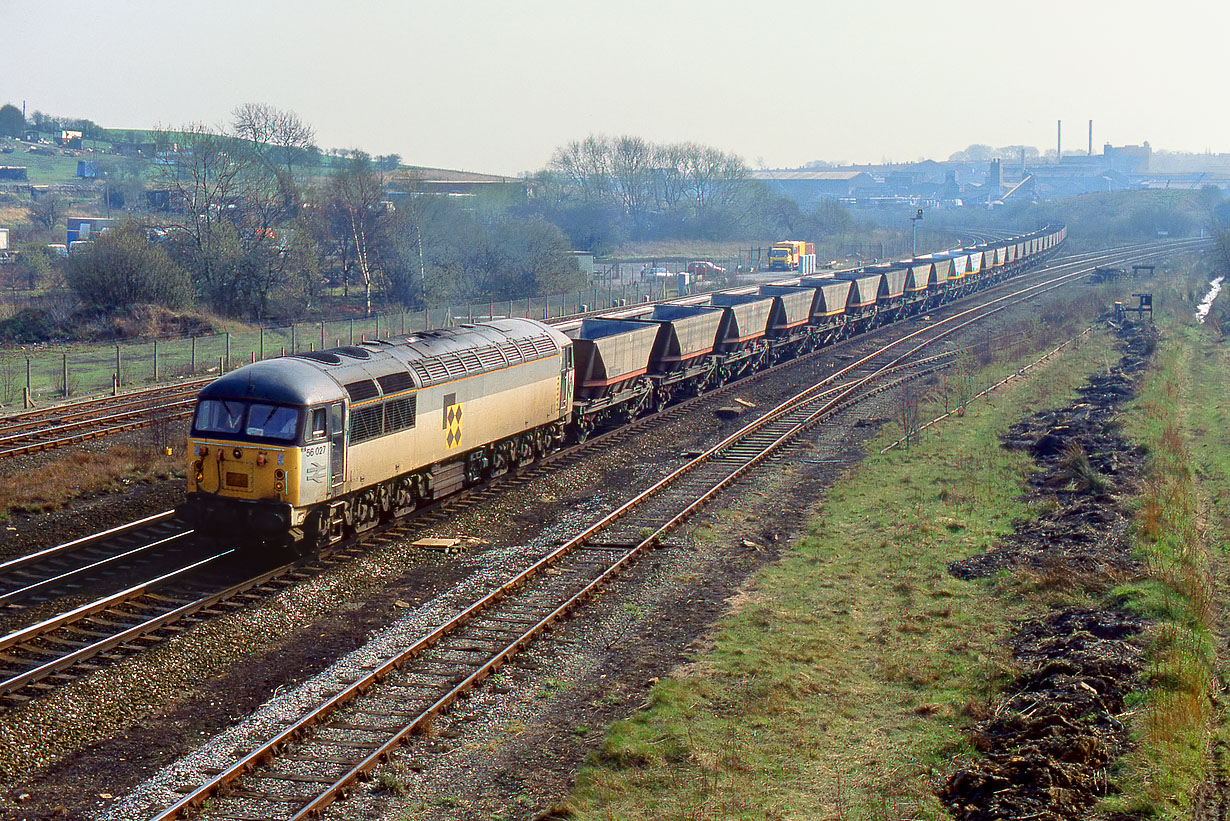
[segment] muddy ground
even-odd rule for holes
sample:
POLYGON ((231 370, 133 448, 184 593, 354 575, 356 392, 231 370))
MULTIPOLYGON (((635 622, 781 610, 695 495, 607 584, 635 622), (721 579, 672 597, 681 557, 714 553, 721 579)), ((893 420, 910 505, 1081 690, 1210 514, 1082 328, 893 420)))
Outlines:
MULTIPOLYGON (((1143 666, 1142 635, 1149 626, 1140 618, 1110 609, 1057 611, 1024 624, 1008 641, 1018 673, 974 725, 969 742, 982 755, 961 765, 942 788, 939 796, 959 821, 1022 818, 1050 821, 1091 818, 1098 799, 1113 788, 1108 772, 1131 741, 1121 719, 1127 694, 1140 689, 1143 666)), ((984 577, 1003 571, 1034 574, 1047 583, 1101 593, 1141 572, 1128 541, 1129 510, 1126 503, 1144 469, 1144 452, 1119 436, 1115 413, 1133 393, 1157 343, 1157 331, 1150 323, 1128 322, 1119 327, 1122 357, 1109 373, 1094 376, 1080 389, 1081 399, 1065 408, 1037 413, 1013 426, 1003 438, 1006 447, 1028 451, 1039 469, 1029 480, 1031 498, 1045 510, 1036 520, 1021 523, 1013 534, 988 553, 952 564, 950 571, 960 578, 984 577)))

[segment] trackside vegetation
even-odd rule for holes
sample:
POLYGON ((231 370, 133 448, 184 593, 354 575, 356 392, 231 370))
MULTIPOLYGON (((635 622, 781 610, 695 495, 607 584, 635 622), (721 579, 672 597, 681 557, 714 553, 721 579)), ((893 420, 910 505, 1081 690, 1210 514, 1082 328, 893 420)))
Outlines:
POLYGON ((1114 591, 1122 606, 1158 620, 1149 655, 1148 687, 1136 706, 1136 746, 1124 763, 1122 794, 1108 802, 1108 809, 1164 818, 1191 818, 1194 807, 1206 801, 1210 785, 1224 779, 1226 767, 1222 752, 1227 738, 1227 719, 1221 695, 1225 679, 1225 618, 1220 602, 1225 600, 1226 545, 1230 542, 1230 373, 1230 352, 1216 322, 1197 327, 1191 317, 1195 300, 1206 288, 1207 278, 1168 293, 1170 309, 1160 319, 1165 331, 1153 368, 1126 417, 1127 432, 1149 449, 1149 471, 1138 498, 1133 531, 1134 544, 1151 571, 1146 581, 1114 591))
MULTIPOLYGON (((1045 577, 1004 575, 977 582, 960 582, 947 572, 948 562, 983 552, 1031 511, 1022 494, 1031 466, 1026 456, 1000 447, 998 434, 1031 410, 1067 402, 1087 375, 1115 359, 1111 338, 1098 332, 1038 369, 1033 377, 994 393, 989 403, 970 405, 963 416, 926 430, 909 448, 876 453, 901 433, 890 425, 868 446, 872 454, 825 496, 808 533, 752 582, 738 607, 718 627, 711 652, 652 690, 647 710, 615 725, 581 773, 565 808, 577 819, 649 818, 814 817, 876 819, 949 817, 933 793, 954 755, 969 752, 963 731, 1011 672, 1007 651, 997 643, 1021 621, 1056 604, 1087 604, 1085 591, 1054 587, 1045 577)), ((1026 355, 989 366, 975 377, 988 384, 1033 357, 1026 355)))

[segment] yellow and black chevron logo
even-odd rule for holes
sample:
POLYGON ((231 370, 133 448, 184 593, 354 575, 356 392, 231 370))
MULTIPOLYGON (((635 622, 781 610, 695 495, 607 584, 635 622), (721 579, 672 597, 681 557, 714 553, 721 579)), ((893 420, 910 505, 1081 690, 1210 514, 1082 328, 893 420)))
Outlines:
POLYGON ((444 426, 447 432, 446 437, 447 448, 452 449, 460 444, 462 436, 462 423, 463 411, 462 404, 456 402, 453 395, 445 396, 444 413, 444 426))

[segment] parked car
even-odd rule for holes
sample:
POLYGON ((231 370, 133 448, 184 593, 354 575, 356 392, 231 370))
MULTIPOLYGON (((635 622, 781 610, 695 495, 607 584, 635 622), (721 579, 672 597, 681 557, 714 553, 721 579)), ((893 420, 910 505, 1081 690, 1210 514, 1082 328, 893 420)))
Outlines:
POLYGON ((726 272, 726 268, 717 265, 709 261, 693 261, 688 264, 686 269, 687 273, 700 277, 712 277, 726 272))
POLYGON ((671 273, 666 267, 654 267, 646 266, 642 270, 640 275, 642 279, 652 279, 658 277, 665 277, 671 275, 671 273))

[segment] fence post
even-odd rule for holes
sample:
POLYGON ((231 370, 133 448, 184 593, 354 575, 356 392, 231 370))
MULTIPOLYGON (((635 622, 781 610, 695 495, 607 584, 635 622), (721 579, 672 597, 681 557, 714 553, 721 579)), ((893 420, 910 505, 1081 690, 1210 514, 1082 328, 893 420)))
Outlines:
POLYGON ((404 336, 406 333, 406 313, 404 309, 400 312, 400 334, 404 336))
POLYGON ((26 383, 24 391, 24 397, 23 405, 27 410, 33 405, 31 385, 31 361, 30 357, 26 357, 26 383))
POLYGON ((262 324, 259 330, 259 358, 263 360, 264 358, 264 346, 265 330, 263 324, 262 324))
POLYGON ((153 379, 156 384, 159 378, 158 355, 158 339, 153 339, 153 379))
POLYGON ((320 324, 320 349, 323 350, 326 348, 325 334, 326 332, 325 326, 325 322, 322 320, 320 324))
POLYGON ((219 356, 219 361, 218 370, 221 377, 225 372, 225 359, 223 356, 219 356))
POLYGON ((196 367, 196 336, 191 336, 190 373, 194 376, 196 367))
POLYGON ((62 354, 62 374, 64 390, 63 394, 66 399, 70 395, 69 382, 69 377, 67 355, 66 352, 62 354))
POLYGON ((122 362, 120 345, 116 344, 116 360, 115 358, 116 365, 115 372, 116 370, 116 382, 117 390, 122 384, 122 362))
POLYGON ((226 332, 225 337, 225 363, 228 368, 231 361, 231 336, 230 332, 226 332))
POLYGON ((349 323, 349 340, 348 344, 353 346, 354 342, 354 320, 350 318, 349 323))
POLYGON ((291 332, 290 337, 290 350, 292 355, 297 352, 297 335, 296 326, 293 322, 290 328, 291 332))

